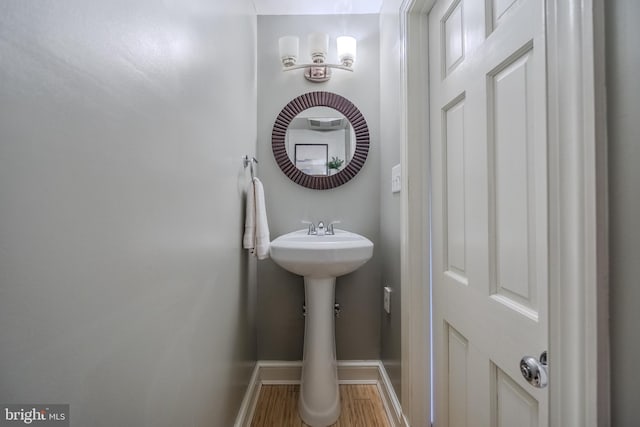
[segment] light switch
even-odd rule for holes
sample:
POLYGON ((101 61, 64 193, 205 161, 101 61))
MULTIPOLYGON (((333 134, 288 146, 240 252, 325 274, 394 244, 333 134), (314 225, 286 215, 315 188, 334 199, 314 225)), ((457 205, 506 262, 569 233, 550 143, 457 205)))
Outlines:
POLYGON ((401 165, 400 164, 396 165, 392 168, 391 179, 391 185, 392 193, 397 193, 401 191, 401 165))

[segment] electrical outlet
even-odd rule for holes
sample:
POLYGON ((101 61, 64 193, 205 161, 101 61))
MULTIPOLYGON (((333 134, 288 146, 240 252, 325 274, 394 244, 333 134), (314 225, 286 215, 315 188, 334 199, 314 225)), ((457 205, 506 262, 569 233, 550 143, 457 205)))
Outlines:
POLYGON ((384 303, 383 302, 385 312, 389 314, 390 314, 391 311, 390 306, 390 302, 392 290, 391 287, 384 287, 384 295, 383 299, 384 303))

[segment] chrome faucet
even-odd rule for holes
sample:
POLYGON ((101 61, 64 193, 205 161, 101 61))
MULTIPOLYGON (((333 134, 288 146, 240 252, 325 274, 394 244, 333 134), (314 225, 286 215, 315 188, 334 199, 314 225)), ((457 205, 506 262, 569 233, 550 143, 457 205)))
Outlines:
POLYGON ((312 222, 306 221, 301 222, 308 225, 308 235, 315 235, 319 236, 330 235, 334 235, 335 233, 334 228, 334 224, 340 223, 340 221, 332 221, 329 225, 325 227, 324 222, 320 221, 316 227, 312 222))

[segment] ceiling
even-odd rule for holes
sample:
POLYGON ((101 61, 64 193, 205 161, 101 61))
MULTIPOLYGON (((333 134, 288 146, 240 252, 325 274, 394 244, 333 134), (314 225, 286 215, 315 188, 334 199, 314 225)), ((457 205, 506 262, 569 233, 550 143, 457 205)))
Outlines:
POLYGON ((330 14, 367 14, 371 13, 376 14, 380 12, 381 6, 383 0, 253 0, 258 15, 307 15, 330 14))

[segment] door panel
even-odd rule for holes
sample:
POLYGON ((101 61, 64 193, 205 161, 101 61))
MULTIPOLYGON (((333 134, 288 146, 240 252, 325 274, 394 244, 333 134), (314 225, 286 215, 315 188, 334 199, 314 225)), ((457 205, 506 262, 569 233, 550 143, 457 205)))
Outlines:
POLYGON ((492 365, 495 375, 495 386, 493 392, 495 396, 494 403, 492 406, 492 421, 491 425, 498 427, 536 427, 540 425, 538 419, 539 408, 536 399, 496 366, 492 365))
POLYGON ((464 31, 462 19, 462 0, 457 0, 450 6, 448 11, 442 19, 443 24, 444 42, 443 46, 444 68, 444 73, 448 74, 453 71, 458 64, 464 59, 464 31))
POLYGON ((492 0, 487 2, 487 17, 490 19, 487 19, 488 23, 488 32, 490 32, 497 27, 500 23, 502 19, 516 2, 516 0, 492 0))
POLYGON ((433 215, 433 277, 435 384, 435 422, 437 426, 528 426, 543 427, 548 425, 547 389, 536 389, 524 380, 519 371, 519 359, 525 355, 537 355, 547 348, 547 305, 548 259, 547 224, 546 95, 544 29, 544 6, 541 0, 443 0, 436 2, 429 15, 429 64, 433 215))
POLYGON ((449 403, 448 407, 449 427, 462 427, 467 425, 467 398, 468 378, 467 370, 468 362, 468 340, 453 328, 447 324, 448 358, 447 357, 448 386, 448 399, 449 403))
POLYGON ((535 180, 532 162, 532 146, 534 142, 532 108, 533 73, 530 69, 532 50, 528 50, 489 76, 488 105, 489 125, 488 136, 489 164, 490 253, 492 294, 499 295, 510 304, 521 306, 537 318, 535 248, 531 247, 535 240, 535 213, 535 180))
POLYGON ((445 155, 446 172, 445 177, 446 181, 444 185, 445 189, 446 211, 444 217, 446 221, 445 229, 447 234, 445 240, 446 250, 445 254, 447 258, 445 264, 447 273, 458 276, 460 280, 466 283, 465 262, 466 255, 465 218, 464 143, 464 98, 458 100, 449 108, 445 108, 444 119, 443 151, 445 155))

